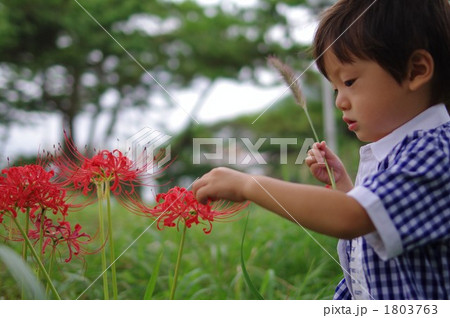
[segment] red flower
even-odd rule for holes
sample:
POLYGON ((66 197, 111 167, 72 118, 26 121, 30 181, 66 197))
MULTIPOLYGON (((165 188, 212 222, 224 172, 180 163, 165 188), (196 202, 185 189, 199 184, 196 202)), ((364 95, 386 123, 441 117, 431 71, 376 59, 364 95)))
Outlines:
MULTIPOLYGON (((65 262, 70 262, 73 255, 78 256, 82 250, 80 244, 86 244, 90 242, 90 236, 85 233, 80 233, 81 227, 78 223, 72 230, 70 223, 66 221, 58 221, 58 224, 54 224, 52 220, 48 218, 45 218, 43 228, 43 244, 41 253, 45 253, 46 247, 50 245, 55 248, 61 244, 66 244, 67 248, 68 256, 65 260, 65 262)), ((41 223, 38 219, 34 224, 36 228, 35 230, 30 230, 28 234, 29 238, 37 243, 40 238, 41 228, 41 223)))
POLYGON ((111 190, 116 194, 121 192, 123 184, 129 185, 132 192, 134 188, 134 183, 132 182, 137 181, 138 171, 132 167, 132 162, 118 150, 111 152, 107 150, 103 150, 91 158, 85 158, 80 168, 77 168, 71 176, 70 180, 73 182, 75 189, 83 189, 83 193, 86 195, 91 189, 92 184, 108 183, 112 182, 111 190))
POLYGON ((13 217, 17 217, 17 209, 23 212, 30 211, 30 217, 33 218, 35 211, 39 209, 52 210, 54 214, 61 213, 64 217, 67 213, 69 205, 66 201, 66 192, 59 184, 55 183, 51 180, 54 175, 54 171, 47 171, 40 165, 33 164, 19 167, 10 167, 1 171, 4 176, 0 177, 1 197, 2 202, 0 206, 1 211, 10 211, 13 217))
POLYGON ((59 243, 65 243, 69 252, 69 257, 64 260, 69 263, 72 258, 72 254, 78 256, 81 249, 80 244, 86 244, 90 242, 90 236, 85 233, 81 233, 81 226, 78 224, 75 225, 73 231, 68 222, 60 222, 60 228, 59 230, 62 236, 59 243))
POLYGON ((112 151, 106 150, 101 150, 91 158, 86 157, 82 155, 70 139, 65 134, 65 142, 70 152, 70 156, 63 153, 54 161, 60 172, 61 177, 67 185, 71 185, 74 190, 82 190, 85 196, 94 189, 96 185, 112 183, 111 190, 115 195, 120 195, 123 191, 127 194, 133 193, 136 185, 142 183, 141 178, 146 176, 149 165, 144 165, 138 166, 127 157, 120 151, 116 149, 112 151))
POLYGON ((57 242, 57 226, 53 224, 52 220, 46 217, 44 219, 44 226, 41 221, 39 216, 34 223, 35 229, 29 229, 28 234, 29 239, 33 241, 34 240, 36 244, 40 238, 41 227, 43 227, 42 231, 43 235, 43 241, 41 253, 44 254, 47 246, 55 240, 57 242))
POLYGON ((5 184, 3 184, 4 177, 0 175, 0 223, 2 223, 4 214, 9 211, 16 218, 17 214, 15 206, 15 202, 13 200, 15 196, 11 193, 15 190, 13 188, 5 184))
POLYGON ((202 204, 196 200, 193 192, 179 187, 174 187, 167 192, 156 196, 157 205, 153 208, 146 207, 142 204, 134 202, 140 212, 148 216, 157 218, 157 227, 161 230, 161 226, 170 227, 178 226, 179 221, 183 221, 189 229, 192 224, 207 223, 207 227, 202 230, 208 235, 212 229, 212 222, 233 216, 242 209, 248 206, 248 202, 240 204, 231 203, 221 200, 222 201, 209 202, 206 204, 202 204))

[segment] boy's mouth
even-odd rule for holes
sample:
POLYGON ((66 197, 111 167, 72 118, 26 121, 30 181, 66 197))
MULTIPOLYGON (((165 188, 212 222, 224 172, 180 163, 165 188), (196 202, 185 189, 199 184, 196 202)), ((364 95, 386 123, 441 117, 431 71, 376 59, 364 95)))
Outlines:
POLYGON ((348 118, 344 117, 343 118, 344 122, 346 122, 348 126, 348 129, 351 131, 353 131, 357 129, 357 122, 348 118))

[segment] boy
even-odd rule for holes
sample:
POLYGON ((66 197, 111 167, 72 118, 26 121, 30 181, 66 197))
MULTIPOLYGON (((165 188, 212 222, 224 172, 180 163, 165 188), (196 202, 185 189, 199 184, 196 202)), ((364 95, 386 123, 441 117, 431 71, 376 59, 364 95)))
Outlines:
POLYGON ((314 52, 319 69, 335 87, 337 108, 343 112, 343 119, 360 140, 371 143, 360 148, 361 157, 355 188, 338 158, 322 143, 314 145, 306 162, 317 179, 329 183, 322 164, 324 155, 334 172, 338 191, 282 181, 263 176, 253 176, 226 168, 217 168, 206 174, 193 185, 193 190, 199 200, 213 199, 248 200, 315 231, 340 238, 338 250, 344 278, 336 289, 335 299, 450 299, 450 119, 444 104, 449 104, 450 70, 450 6, 447 0, 340 0, 326 12, 322 19, 314 40, 314 52))

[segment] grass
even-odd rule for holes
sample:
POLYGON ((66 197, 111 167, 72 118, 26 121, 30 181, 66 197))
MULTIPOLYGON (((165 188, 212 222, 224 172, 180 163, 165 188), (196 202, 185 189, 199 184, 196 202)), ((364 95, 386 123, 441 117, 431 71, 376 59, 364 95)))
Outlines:
MULTIPOLYGON (((249 206, 250 217, 245 240, 244 255, 247 269, 255 285, 266 299, 331 299, 336 285, 341 277, 340 266, 299 226, 270 213, 257 206, 249 206)), ((232 222, 222 223, 214 223, 211 234, 205 235, 200 224, 187 230, 185 246, 175 299, 255 299, 245 283, 240 264, 240 249, 245 217, 232 222)), ((174 228, 169 228, 159 231, 151 220, 137 216, 126 211, 118 205, 114 205, 112 213, 115 241, 116 257, 127 251, 116 261, 119 299, 143 299, 153 270, 161 253, 163 253, 152 299, 168 299, 176 258, 177 250, 181 233, 174 228)), ((57 289, 63 299, 76 299, 82 294, 81 299, 103 299, 103 291, 101 278, 95 281, 101 274, 101 259, 100 254, 85 255, 85 261, 75 259, 67 265, 62 259, 58 268, 54 273, 53 279, 57 289)), ((21 289, 0 263, 0 299, 20 299, 21 289)), ((89 233, 95 233, 97 228, 96 204, 72 216, 89 233)), ((318 234, 310 233, 336 260, 336 240, 318 234)), ((9 244, 20 251, 19 243, 9 244)))

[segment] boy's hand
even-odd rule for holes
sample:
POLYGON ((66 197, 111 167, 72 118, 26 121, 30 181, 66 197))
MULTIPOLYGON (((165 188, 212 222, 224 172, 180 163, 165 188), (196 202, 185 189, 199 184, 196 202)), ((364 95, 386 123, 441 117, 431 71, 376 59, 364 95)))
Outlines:
POLYGON ((328 184, 332 184, 327 171, 324 158, 325 158, 330 168, 333 171, 336 184, 338 190, 342 191, 347 192, 353 188, 352 182, 344 166, 341 161, 326 145, 325 140, 320 143, 315 143, 312 148, 308 152, 308 156, 305 160, 313 175, 316 179, 322 182, 328 184))
POLYGON ((224 199, 236 202, 241 202, 246 200, 245 193, 245 189, 251 179, 250 175, 234 170, 228 168, 220 167, 212 170, 204 175, 193 184, 192 190, 198 201, 204 203, 209 199, 214 200, 224 199))

